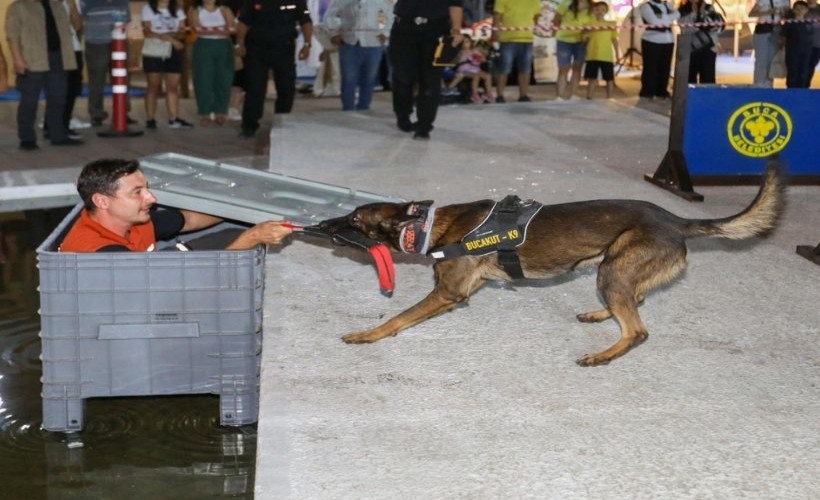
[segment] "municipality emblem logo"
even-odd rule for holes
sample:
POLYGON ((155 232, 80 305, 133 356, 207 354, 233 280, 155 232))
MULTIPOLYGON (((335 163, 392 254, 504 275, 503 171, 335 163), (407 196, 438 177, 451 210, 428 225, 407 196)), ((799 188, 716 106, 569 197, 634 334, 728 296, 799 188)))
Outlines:
POLYGON ((792 121, 788 113, 782 108, 772 103, 760 102, 746 104, 736 110, 728 121, 727 130, 729 142, 736 151, 748 157, 766 157, 783 150, 790 140, 792 133, 792 121))

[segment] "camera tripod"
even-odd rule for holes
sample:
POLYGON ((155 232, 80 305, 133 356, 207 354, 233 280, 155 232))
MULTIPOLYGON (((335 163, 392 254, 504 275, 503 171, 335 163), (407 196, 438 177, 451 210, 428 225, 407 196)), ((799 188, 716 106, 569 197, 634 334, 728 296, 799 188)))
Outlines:
POLYGON ((635 62, 634 55, 642 57, 642 53, 637 49, 635 42, 635 28, 637 11, 634 4, 634 0, 630 0, 630 8, 629 17, 630 21, 629 34, 629 46, 622 56, 616 62, 617 69, 616 73, 619 73, 625 67, 632 69, 639 69, 641 65, 635 62))

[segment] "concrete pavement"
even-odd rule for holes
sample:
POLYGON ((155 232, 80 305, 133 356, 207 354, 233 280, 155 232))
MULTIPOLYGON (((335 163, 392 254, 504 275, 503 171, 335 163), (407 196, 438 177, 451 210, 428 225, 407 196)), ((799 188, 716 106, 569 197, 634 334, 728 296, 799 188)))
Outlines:
MULTIPOLYGON (((580 368, 573 361, 581 355, 610 345, 618 335, 614 320, 595 325, 577 323, 575 314, 598 307, 594 272, 588 271, 542 283, 486 286, 465 306, 374 345, 347 346, 338 339, 342 334, 371 327, 421 299, 433 285, 430 261, 396 255, 397 289, 392 300, 379 296, 375 274, 367 255, 298 239, 268 256, 256 491, 259 499, 594 498, 815 498, 820 491, 820 432, 819 267, 795 255, 796 244, 817 244, 820 221, 820 198, 814 185, 789 190, 789 210, 772 238, 748 242, 701 240, 690 243, 690 267, 679 280, 649 296, 640 311, 651 333, 647 343, 606 367, 580 368)), ((683 217, 724 217, 743 209, 756 194, 753 186, 698 187, 707 201, 691 205, 641 180, 656 168, 666 150, 668 103, 637 106, 634 80, 624 78, 616 101, 552 103, 553 86, 537 86, 534 104, 442 107, 431 141, 415 141, 395 128, 387 94, 380 94, 371 113, 341 113, 336 99, 299 99, 294 114, 276 118, 273 133, 242 142, 232 129, 161 130, 138 139, 89 139, 87 146, 18 153, 8 104, 0 104, 1 147, 6 151, 1 186, 72 181, 83 163, 104 156, 137 156, 168 151, 246 162, 249 166, 374 192, 447 203, 515 194, 548 203, 600 198, 648 199, 683 217)), ((193 118, 191 100, 184 103, 187 118, 193 118)))

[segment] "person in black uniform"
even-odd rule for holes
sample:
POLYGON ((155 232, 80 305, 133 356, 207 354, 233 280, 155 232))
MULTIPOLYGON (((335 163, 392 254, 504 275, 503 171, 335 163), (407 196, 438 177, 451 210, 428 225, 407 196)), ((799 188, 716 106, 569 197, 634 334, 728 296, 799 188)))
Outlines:
POLYGON ((433 66, 434 53, 440 36, 453 35, 453 46, 461 45, 462 0, 398 0, 394 9, 395 19, 390 36, 389 55, 393 73, 392 91, 393 95, 393 107, 399 129, 406 132, 415 132, 414 139, 428 139, 436 116, 440 97, 443 68, 433 66), (414 88, 417 84, 418 91, 415 100, 417 121, 415 125, 410 119, 414 103, 414 88))
POLYGON ((244 57, 246 94, 242 112, 242 137, 254 137, 263 113, 269 70, 273 70, 276 91, 275 114, 289 113, 293 105, 295 94, 296 64, 294 59, 296 39, 298 35, 296 24, 300 25, 304 41, 303 45, 299 52, 299 59, 304 60, 309 56, 312 38, 312 23, 306 0, 245 0, 241 9, 237 29, 237 55, 244 57))

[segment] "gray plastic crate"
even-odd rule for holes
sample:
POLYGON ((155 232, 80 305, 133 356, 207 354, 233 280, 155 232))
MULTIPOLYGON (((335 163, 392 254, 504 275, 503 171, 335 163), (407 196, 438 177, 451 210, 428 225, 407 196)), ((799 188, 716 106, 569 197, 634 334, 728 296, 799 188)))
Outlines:
POLYGON ((40 277, 43 404, 43 428, 52 431, 80 431, 84 426, 84 400, 93 397, 133 396, 210 393, 220 396, 220 425, 243 425, 257 422, 262 334, 262 319, 265 249, 261 247, 246 251, 219 250, 91 253, 59 253, 57 247, 81 210, 78 204, 37 250, 40 277))

